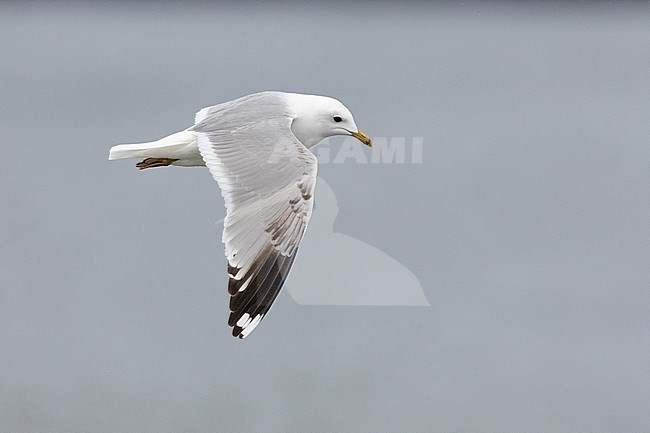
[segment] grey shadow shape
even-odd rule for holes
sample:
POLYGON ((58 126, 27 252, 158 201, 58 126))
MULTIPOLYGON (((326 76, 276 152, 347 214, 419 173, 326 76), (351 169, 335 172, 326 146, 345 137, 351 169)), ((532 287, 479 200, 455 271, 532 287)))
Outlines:
POLYGON ((417 277, 405 266, 381 250, 355 238, 341 233, 334 232, 333 227, 338 211, 336 196, 325 180, 319 177, 316 184, 315 201, 315 209, 293 267, 286 283, 286 290, 299 305, 327 305, 430 306, 417 277))

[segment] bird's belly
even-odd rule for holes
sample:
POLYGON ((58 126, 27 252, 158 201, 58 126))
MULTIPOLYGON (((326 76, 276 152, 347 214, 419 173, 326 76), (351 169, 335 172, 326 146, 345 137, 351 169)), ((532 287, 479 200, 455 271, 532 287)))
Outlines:
POLYGON ((190 166, 205 166, 205 162, 203 160, 199 151, 196 139, 194 141, 177 146, 170 150, 168 158, 178 159, 172 163, 172 165, 189 167, 190 166))

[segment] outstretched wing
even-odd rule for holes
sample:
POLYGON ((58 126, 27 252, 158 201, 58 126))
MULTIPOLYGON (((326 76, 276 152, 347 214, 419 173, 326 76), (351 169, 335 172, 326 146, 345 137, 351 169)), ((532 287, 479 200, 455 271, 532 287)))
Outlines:
POLYGON ((291 119, 287 117, 270 118, 233 128, 223 128, 218 115, 211 119, 210 108, 198 112, 194 130, 197 134, 199 150, 209 170, 218 183, 227 208, 223 234, 229 274, 228 290, 231 296, 229 324, 233 329, 233 336, 244 338, 260 323, 280 291, 290 270, 313 209, 313 195, 317 173, 317 161, 313 154, 297 140, 291 131, 291 119))

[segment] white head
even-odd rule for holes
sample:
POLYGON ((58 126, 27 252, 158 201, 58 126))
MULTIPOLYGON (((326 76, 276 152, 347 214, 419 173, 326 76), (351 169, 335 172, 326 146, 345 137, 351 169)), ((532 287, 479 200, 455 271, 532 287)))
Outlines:
POLYGON ((370 138, 359 130, 350 111, 339 101, 333 98, 321 96, 297 94, 287 94, 290 111, 293 113, 294 118, 291 128, 293 133, 303 145, 309 148, 328 137, 338 135, 348 135, 353 136, 368 146, 372 145, 370 138))

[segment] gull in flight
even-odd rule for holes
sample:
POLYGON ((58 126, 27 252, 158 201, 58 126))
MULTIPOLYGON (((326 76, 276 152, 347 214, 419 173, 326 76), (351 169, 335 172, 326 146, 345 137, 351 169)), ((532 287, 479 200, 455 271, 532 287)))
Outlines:
POLYGON ((222 239, 224 243, 229 278, 230 312, 228 322, 234 337, 245 338, 263 319, 285 282, 312 213, 314 191, 317 174, 317 159, 308 149, 327 137, 339 135, 355 137, 369 147, 372 140, 358 129, 351 113, 341 102, 330 97, 278 92, 261 92, 202 109, 196 114, 193 126, 153 142, 117 145, 110 149, 109 159, 143 158, 136 166, 141 169, 173 165, 180 166, 207 166, 219 186, 227 208, 222 239))

